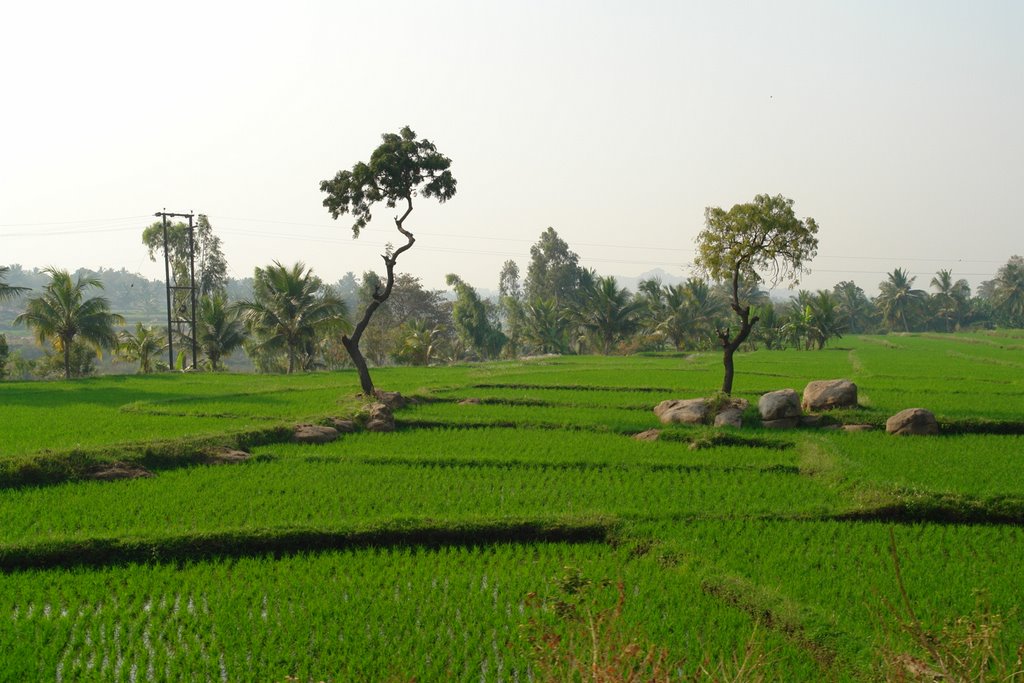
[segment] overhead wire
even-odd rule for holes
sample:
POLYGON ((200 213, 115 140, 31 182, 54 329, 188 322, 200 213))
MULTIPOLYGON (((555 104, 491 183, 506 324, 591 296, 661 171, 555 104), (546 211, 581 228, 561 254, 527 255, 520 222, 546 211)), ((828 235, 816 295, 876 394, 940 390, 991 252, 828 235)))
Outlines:
MULTIPOLYGON (((0 228, 30 228, 54 226, 56 230, 38 230, 14 232, 0 232, 0 238, 43 237, 124 232, 139 229, 138 221, 153 217, 147 214, 143 215, 63 221, 0 224, 0 228), (63 226, 81 226, 76 228, 67 228, 63 226)), ((247 228, 221 227, 216 232, 231 235, 305 241, 329 244, 345 244, 362 249, 385 249, 388 243, 368 240, 355 240, 339 235, 324 234, 316 235, 247 228)), ((818 259, 923 263, 999 264, 1005 262, 1001 259, 949 257, 841 255, 819 254, 818 259)), ((522 256, 520 251, 429 245, 424 244, 417 248, 418 252, 495 256, 514 258, 522 256)), ((669 258, 656 260, 581 256, 580 260, 585 263, 608 263, 687 268, 693 264, 669 258)), ((696 249, 685 247, 639 245, 632 243, 575 242, 580 246, 610 249, 683 253, 693 254, 696 249)), ((213 215, 211 221, 239 222, 248 224, 281 225, 316 228, 322 230, 336 230, 337 226, 330 224, 213 215)), ((415 235, 465 240, 481 240, 493 242, 532 243, 528 238, 487 236, 418 230, 415 235)), ((884 274, 884 271, 856 269, 812 268, 811 272, 841 274, 884 274)), ((970 277, 990 277, 992 273, 973 273, 956 273, 970 277)), ((387 230, 368 227, 364 231, 383 235, 387 230)), ((912 275, 929 274, 923 271, 910 271, 912 275)))

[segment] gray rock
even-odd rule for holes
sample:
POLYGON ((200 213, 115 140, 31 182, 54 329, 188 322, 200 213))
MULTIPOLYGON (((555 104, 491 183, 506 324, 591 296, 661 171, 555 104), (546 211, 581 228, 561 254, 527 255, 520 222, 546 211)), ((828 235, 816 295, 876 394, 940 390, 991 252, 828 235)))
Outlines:
POLYGON ((872 431, 876 428, 870 424, 846 424, 842 426, 842 430, 848 432, 861 432, 872 431))
POLYGON ((888 419, 886 423, 886 430, 888 434, 905 435, 937 435, 939 431, 938 423, 933 413, 925 409, 919 408, 910 408, 899 412, 888 419))
POLYGON ((337 439, 339 435, 338 429, 322 425, 304 424, 300 424, 295 426, 291 440, 293 443, 316 444, 328 443, 337 439))
POLYGON ((800 401, 798 394, 792 389, 784 389, 767 393, 761 396, 758 403, 759 412, 763 421, 773 421, 791 418, 799 418, 801 414, 800 401))
POLYGON ((704 424, 708 417, 709 409, 708 402, 702 398, 692 399, 668 400, 660 402, 654 409, 654 413, 663 424, 679 423, 684 424, 704 424))
POLYGON ((469 397, 458 402, 458 405, 481 405, 481 399, 474 397, 469 397))
POLYGON ((823 380, 809 382, 803 392, 802 408, 807 411, 816 411, 847 407, 854 407, 858 406, 857 395, 857 387, 853 382, 843 379, 823 380))
POLYGON ((714 423, 716 427, 728 426, 729 427, 741 428, 743 411, 741 408, 729 406, 723 409, 715 416, 714 423))

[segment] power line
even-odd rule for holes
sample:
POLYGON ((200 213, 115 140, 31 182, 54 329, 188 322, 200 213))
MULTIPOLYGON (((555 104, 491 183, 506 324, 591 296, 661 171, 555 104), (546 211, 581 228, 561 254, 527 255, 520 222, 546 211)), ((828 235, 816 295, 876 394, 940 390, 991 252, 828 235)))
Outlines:
POLYGON ((148 215, 142 215, 140 216, 134 216, 110 218, 84 219, 69 221, 48 222, 28 223, 20 223, 0 224, 0 227, 31 227, 53 225, 67 225, 102 222, 113 222, 127 220, 134 220, 151 217, 148 215))
MULTIPOLYGON (((0 227, 15 227, 81 225, 78 229, 4 233, 0 233, 3 238, 67 236, 133 231, 141 228, 136 221, 151 217, 144 215, 115 218, 74 221, 11 224, 0 224, 0 227), (112 226, 108 224, 130 221, 132 225, 112 226), (108 225, 89 225, 99 221, 108 225)), ((217 231, 223 234, 314 242, 349 246, 364 249, 384 249, 388 243, 359 240, 328 234, 322 236, 236 228, 223 228, 217 231)), ((819 254, 816 258, 859 261, 885 261, 889 263, 918 262, 924 263, 1001 264, 1003 259, 967 259, 960 257, 930 257, 839 255, 819 254)), ((435 246, 420 244, 418 252, 498 256, 510 258, 522 257, 523 253, 503 250, 435 246)), ((579 246, 680 253, 694 253, 693 248, 612 243, 578 242, 579 246)), ((336 231, 336 225, 305 222, 214 216, 214 220, 261 224, 312 227, 326 231, 336 231)), ((529 238, 495 237, 444 232, 416 231, 417 236, 442 237, 463 240, 483 240, 491 242, 533 243, 529 238)), ((580 255, 581 262, 610 263, 656 266, 688 266, 671 259, 654 261, 591 257, 580 255)), ((812 268, 812 272, 824 273, 881 274, 885 271, 812 268)), ((987 277, 993 273, 956 273, 968 277, 987 277)), ((383 229, 366 228, 366 232, 372 231, 382 235, 387 231, 383 229)), ((928 274, 920 271, 911 274, 928 274)))

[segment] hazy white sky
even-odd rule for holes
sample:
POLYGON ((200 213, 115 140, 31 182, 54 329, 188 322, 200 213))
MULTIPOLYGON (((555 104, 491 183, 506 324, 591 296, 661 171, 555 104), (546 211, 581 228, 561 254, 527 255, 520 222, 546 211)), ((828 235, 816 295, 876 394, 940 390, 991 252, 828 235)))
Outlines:
POLYGON ((459 193, 444 206, 421 201, 407 223, 419 240, 398 264, 434 288, 452 271, 478 287, 496 288, 498 268, 508 258, 526 268, 530 244, 550 225, 601 274, 635 275, 656 267, 685 275, 706 205, 727 207, 764 192, 792 197, 798 215, 817 219, 821 249, 803 286, 820 289, 850 278, 872 293, 888 271, 903 266, 926 288, 933 272, 946 266, 975 285, 1024 248, 1019 204, 1024 186, 1024 3, 1015 1, 701 2, 342 2, 204 2, 5 3, 0 18, 0 264, 115 267, 162 277, 162 264, 149 263, 139 236, 156 210, 206 213, 223 240, 232 275, 240 277, 271 261, 304 261, 327 280, 380 267, 383 244, 396 238, 390 212, 382 207, 358 240, 351 239, 350 221, 329 219, 318 182, 369 157, 381 134, 408 125, 452 158, 459 193))

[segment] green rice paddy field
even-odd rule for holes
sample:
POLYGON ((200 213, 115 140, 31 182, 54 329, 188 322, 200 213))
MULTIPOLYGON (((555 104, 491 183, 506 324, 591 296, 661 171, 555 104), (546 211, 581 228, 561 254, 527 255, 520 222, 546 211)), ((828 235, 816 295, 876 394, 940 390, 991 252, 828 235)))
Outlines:
POLYGON ((286 443, 291 424, 357 415, 362 409, 353 372, 296 376, 178 375, 99 378, 72 382, 0 383, 0 681, 111 681, 592 680, 592 663, 645 673, 599 680, 954 680, 984 670, 987 680, 1024 680, 1024 359, 1024 337, 1011 332, 847 338, 823 352, 754 352, 737 357, 736 393, 754 403, 762 392, 843 377, 858 383, 861 406, 831 415, 840 422, 881 425, 903 407, 925 407, 940 419, 940 436, 918 437, 806 428, 787 431, 762 430, 752 407, 741 430, 670 426, 652 443, 630 437, 659 425, 651 410, 660 400, 712 395, 720 383, 720 358, 714 354, 619 357, 556 357, 441 368, 381 368, 373 374, 379 387, 421 399, 396 412, 398 430, 384 434, 359 431, 318 447, 286 443), (88 475, 115 462, 148 468, 153 477, 100 482, 88 475), (254 457, 237 464, 207 464, 217 446, 245 447, 254 457))

